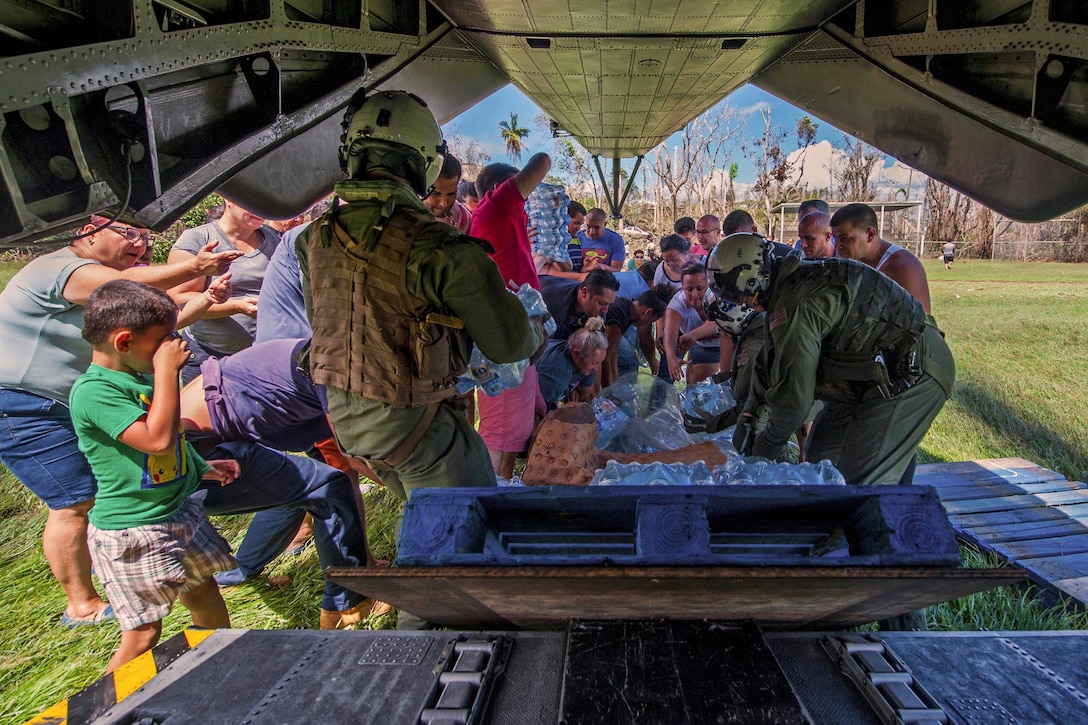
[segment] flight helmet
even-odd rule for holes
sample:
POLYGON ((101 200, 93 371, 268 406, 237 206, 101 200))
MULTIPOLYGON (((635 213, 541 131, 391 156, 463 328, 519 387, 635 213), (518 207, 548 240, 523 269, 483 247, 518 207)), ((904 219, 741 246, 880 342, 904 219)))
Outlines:
POLYGON ((708 316, 711 316, 721 329, 730 335, 737 336, 741 335, 758 312, 745 304, 734 304, 718 300, 713 310, 707 309, 708 316))
POLYGON ((405 179, 420 196, 425 196, 439 175, 447 149, 439 126, 425 102, 415 95, 404 91, 378 91, 366 96, 359 92, 349 101, 342 126, 340 155, 341 167, 353 179, 379 170, 405 179))
POLYGON ((723 238, 714 248, 709 256, 707 267, 711 288, 723 299, 736 303, 740 302, 739 296, 743 294, 753 295, 758 303, 760 296, 766 293, 769 287, 771 273, 770 264, 771 242, 761 235, 749 232, 739 232, 723 238))

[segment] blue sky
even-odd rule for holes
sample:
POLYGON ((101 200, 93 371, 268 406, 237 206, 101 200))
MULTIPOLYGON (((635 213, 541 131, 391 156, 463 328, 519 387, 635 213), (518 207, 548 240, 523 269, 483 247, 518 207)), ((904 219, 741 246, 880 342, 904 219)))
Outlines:
MULTIPOLYGON (((507 85, 469 110, 456 117, 444 126, 448 136, 456 129, 465 137, 476 139, 494 161, 507 161, 504 146, 499 135, 498 122, 507 119, 510 112, 518 113, 520 125, 532 129, 526 143, 526 151, 530 154, 542 149, 546 141, 533 123, 533 118, 542 111, 514 85, 507 85)), ((795 107, 752 85, 745 85, 729 96, 727 100, 744 113, 747 119, 745 138, 754 138, 762 133, 763 126, 758 109, 767 105, 772 111, 772 123, 787 130, 787 145, 793 146, 793 128, 803 113, 795 107)), ((833 148, 842 146, 842 133, 830 124, 814 118, 818 125, 818 133, 815 142, 821 146, 810 151, 805 177, 817 184, 827 185, 827 173, 824 159, 829 159, 833 153, 833 148)), ((900 185, 906 182, 899 178, 906 173, 906 168, 888 156, 885 163, 886 175, 900 185)), ((739 164, 738 180, 742 183, 749 183, 753 180, 754 168, 739 152, 735 160, 739 164)), ((633 161, 628 160, 624 167, 629 168, 633 161)))

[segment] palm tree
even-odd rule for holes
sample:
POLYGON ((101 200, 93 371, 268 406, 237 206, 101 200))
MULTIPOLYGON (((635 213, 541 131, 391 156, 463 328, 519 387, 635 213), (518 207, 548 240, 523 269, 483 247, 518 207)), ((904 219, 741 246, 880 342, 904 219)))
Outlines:
POLYGON ((726 194, 726 200, 727 206, 730 210, 734 207, 736 200, 734 187, 734 183, 739 171, 738 163, 734 162, 730 164, 728 171, 728 180, 729 184, 726 194))
POLYGON ((518 114, 511 112, 509 122, 505 121, 499 122, 500 134, 506 146, 507 151, 512 163, 519 163, 522 151, 524 147, 522 140, 528 136, 530 132, 529 129, 518 126, 518 114))

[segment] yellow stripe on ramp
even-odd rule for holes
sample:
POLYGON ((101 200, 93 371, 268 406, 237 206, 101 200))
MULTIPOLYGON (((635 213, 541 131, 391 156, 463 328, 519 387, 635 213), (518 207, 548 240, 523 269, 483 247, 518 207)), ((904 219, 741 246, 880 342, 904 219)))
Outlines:
POLYGON ((176 635, 152 650, 144 653, 89 686, 82 691, 60 701, 27 722, 26 725, 83 725, 84 721, 76 722, 69 722, 70 701, 74 700, 77 704, 73 711, 80 712, 81 696, 89 689, 94 688, 99 696, 111 681, 115 697, 112 702, 99 701, 95 703, 95 711, 91 716, 92 720, 110 707, 131 695, 152 679, 158 672, 154 652, 166 650, 163 656, 176 658, 185 652, 194 648, 213 634, 216 630, 200 630, 190 629, 176 635), (184 644, 175 641, 183 637, 184 644))

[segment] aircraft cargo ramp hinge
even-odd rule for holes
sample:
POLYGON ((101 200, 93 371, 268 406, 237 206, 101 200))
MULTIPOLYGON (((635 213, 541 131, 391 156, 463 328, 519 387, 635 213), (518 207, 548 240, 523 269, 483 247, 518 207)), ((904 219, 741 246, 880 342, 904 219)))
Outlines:
POLYGON ((953 722, 936 700, 916 679, 906 664, 881 640, 860 635, 828 636, 821 641, 829 655, 837 662, 845 675, 854 683, 885 725, 906 723, 917 724, 927 723, 944 724, 953 722))

